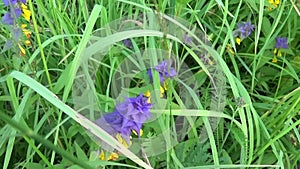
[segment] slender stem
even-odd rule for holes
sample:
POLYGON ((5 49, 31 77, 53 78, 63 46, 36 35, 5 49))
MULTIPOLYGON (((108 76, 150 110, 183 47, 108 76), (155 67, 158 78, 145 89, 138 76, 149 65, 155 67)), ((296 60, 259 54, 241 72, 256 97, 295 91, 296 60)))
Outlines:
POLYGON ((35 18, 35 14, 33 9, 33 5, 31 0, 28 1, 30 10, 32 14, 32 19, 33 23, 36 36, 37 40, 41 55, 43 63, 47 78, 50 88, 51 91, 53 91, 52 84, 50 76, 48 69, 46 60, 43 48, 41 41, 41 40, 38 29, 37 22, 35 18))

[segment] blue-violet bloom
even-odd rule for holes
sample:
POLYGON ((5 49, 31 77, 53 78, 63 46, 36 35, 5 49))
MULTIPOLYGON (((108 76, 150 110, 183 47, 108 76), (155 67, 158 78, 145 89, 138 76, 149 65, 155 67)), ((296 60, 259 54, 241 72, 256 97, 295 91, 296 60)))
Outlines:
POLYGON ((277 37, 276 40, 275 48, 280 49, 280 48, 283 49, 287 49, 288 47, 287 38, 277 37))
POLYGON ((133 45, 130 39, 126 39, 122 41, 123 45, 129 48, 133 48, 133 45))
POLYGON ((130 136, 132 129, 136 132, 139 137, 140 135, 140 128, 141 130, 143 124, 147 119, 151 117, 150 108, 153 106, 149 103, 147 103, 147 98, 143 97, 141 93, 138 97, 134 98, 128 98, 122 103, 117 105, 115 111, 111 113, 107 114, 100 118, 96 120, 96 124, 103 128, 104 130, 113 136, 116 136, 118 133, 121 134, 122 138, 126 141, 129 146, 130 142, 130 136))
POLYGON ((7 6, 14 5, 18 2, 20 2, 24 4, 26 3, 26 0, 3 0, 4 5, 7 6))
POLYGON ((238 24, 238 29, 233 32, 235 33, 233 33, 235 37, 239 36, 242 40, 248 37, 254 30, 255 26, 251 24, 250 20, 249 22, 242 22, 238 24))
MULTIPOLYGON (((172 63, 171 59, 168 66, 168 64, 167 61, 163 61, 153 68, 159 73, 160 81, 161 83, 164 82, 165 78, 172 78, 176 76, 177 74, 176 70, 174 69, 176 68, 171 67, 172 63)), ((153 77, 152 72, 154 70, 149 69, 147 72, 147 73, 150 78, 151 83, 153 81, 153 77)))
POLYGON ((151 104, 147 102, 148 98, 144 97, 141 93, 138 97, 134 98, 129 98, 127 99, 122 103, 116 106, 116 110, 122 114, 125 118, 127 118, 132 121, 139 123, 144 123, 147 119, 151 117, 150 109, 152 106, 151 104))

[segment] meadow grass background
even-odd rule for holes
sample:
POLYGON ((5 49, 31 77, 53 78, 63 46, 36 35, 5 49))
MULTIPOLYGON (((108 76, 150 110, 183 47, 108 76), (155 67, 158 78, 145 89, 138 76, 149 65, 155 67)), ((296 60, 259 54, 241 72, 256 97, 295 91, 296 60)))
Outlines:
MULTIPOLYGON (((300 81, 299 77, 300 69, 300 42, 299 1, 280 1, 278 7, 268 10, 272 6, 269 1, 258 0, 194 1, 187 0, 155 1, 128 1, 124 0, 82 1, 45 1, 38 0, 26 2, 33 15, 28 28, 32 31, 30 39, 32 44, 26 47, 26 56, 20 56, 17 45, 1 53, 0 60, 0 94, 0 168, 93 168, 106 166, 106 168, 135 168, 139 167, 150 168, 283 168, 293 169, 300 165, 300 115, 300 81), (134 16, 143 12, 150 12, 155 10, 167 15, 178 16, 190 24, 203 29, 211 41, 211 48, 216 50, 215 56, 222 65, 220 68, 226 76, 226 92, 225 108, 222 114, 211 115, 201 111, 193 113, 200 119, 192 130, 199 134, 201 125, 207 126, 207 116, 221 117, 217 128, 209 134, 207 141, 202 142, 193 134, 189 134, 187 138, 165 153, 149 158, 149 165, 145 159, 134 155, 100 129, 73 111, 72 87, 82 53, 89 42, 91 35, 109 23, 125 16, 134 16), (116 146, 123 154, 117 161, 100 161, 99 156, 99 148, 84 128, 90 128, 92 133, 116 146), (249 21, 256 26, 253 33, 238 45, 235 41, 233 33, 239 23, 249 21), (277 36, 288 38, 288 49, 284 49, 276 64, 271 61, 277 36)), ((109 51, 100 62, 102 66, 97 73, 97 80, 101 82, 96 87, 97 94, 101 96, 100 110, 109 111, 114 107, 114 101, 110 96, 109 85, 112 73, 125 57, 138 51, 141 41, 137 41, 134 48, 125 48, 120 41, 114 50, 126 51, 116 57, 114 51, 109 51)), ((203 69, 188 47, 174 47, 172 52, 189 63, 190 69, 199 78, 207 78, 204 74, 197 71, 203 69)), ((209 105, 211 83, 206 79, 201 89, 202 95, 199 99, 203 105, 209 105)), ((164 43, 141 34, 146 47, 164 49, 164 43)), ((2 23, 0 43, 2 48, 11 35, 8 27, 2 23)), ((172 116, 166 114, 162 119, 165 128, 177 117, 176 110, 172 116)), ((0 11, 2 16, 7 9, 1 2, 0 11)), ((144 137, 157 133, 147 133, 147 123, 144 137)), ((165 39, 168 45, 172 40, 165 39)), ((109 43, 115 43, 112 38, 109 43)), ((121 39, 128 35, 122 35, 121 39)))

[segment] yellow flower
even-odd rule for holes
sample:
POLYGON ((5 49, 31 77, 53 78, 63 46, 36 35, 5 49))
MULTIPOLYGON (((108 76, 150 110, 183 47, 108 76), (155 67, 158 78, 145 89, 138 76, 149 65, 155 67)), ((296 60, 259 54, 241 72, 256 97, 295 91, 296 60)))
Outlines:
POLYGON ((25 40, 25 44, 26 46, 30 46, 31 44, 30 40, 25 40))
POLYGON ((282 55, 282 53, 280 49, 279 48, 277 55, 277 56, 281 57, 282 55))
POLYGON ((144 94, 145 97, 150 97, 151 95, 150 90, 147 90, 144 94))
POLYGON ((235 53, 232 48, 230 44, 227 44, 226 49, 227 47, 228 52, 233 55, 235 54, 235 53))
POLYGON ((275 8, 277 8, 280 3, 280 0, 270 0, 268 1, 270 5, 268 8, 269 11, 275 8))
MULTIPOLYGON (((163 97, 166 90, 167 90, 167 85, 165 81, 164 83, 164 87, 160 86, 160 97, 162 98, 163 97)), ((145 97, 148 97, 147 103, 151 103, 151 95, 150 90, 147 90, 144 94, 145 97)))
POLYGON ((24 34, 27 38, 30 38, 30 36, 32 32, 27 29, 25 28, 27 28, 27 24, 22 24, 21 27, 24 34))
POLYGON ((120 156, 116 153, 112 152, 107 159, 107 161, 111 160, 115 160, 114 161, 118 159, 119 157, 120 156))
MULTIPOLYGON (((107 161, 111 160, 115 160, 114 161, 118 159, 119 157, 119 155, 117 153, 113 152, 106 158, 107 161)), ((101 160, 105 160, 105 155, 104 151, 101 151, 100 155, 99 156, 100 161, 101 160)))
POLYGON ((281 51, 279 47, 279 49, 275 48, 273 52, 274 55, 280 57, 282 56, 282 52, 281 51))
POLYGON ((278 54, 277 53, 277 48, 275 48, 273 52, 274 55, 278 54))
POLYGON ((272 60, 273 63, 277 63, 278 60, 277 59, 275 55, 272 60))
POLYGON ((235 39, 237 44, 240 45, 241 41, 242 40, 238 37, 235 39))
MULTIPOLYGON (((140 136, 144 135, 143 134, 143 130, 141 128, 140 130, 140 136)), ((138 136, 137 132, 134 130, 132 130, 133 133, 137 136, 138 136)))
POLYGON ((24 48, 19 44, 18 45, 20 52, 21 57, 22 56, 25 56, 26 53, 24 48))
POLYGON ((99 159, 102 160, 106 159, 105 158, 104 150, 103 152, 102 150, 99 156, 99 159))
POLYGON ((164 89, 161 85, 160 87, 160 97, 163 97, 164 95, 165 89, 167 88, 164 89))
POLYGON ((124 140, 122 136, 121 137, 121 133, 120 135, 119 133, 115 136, 118 142, 124 145, 124 147, 128 148, 132 143, 130 140, 130 145, 127 144, 126 140, 124 140))
POLYGON ((26 19, 24 20, 30 21, 31 11, 29 10, 28 9, 26 5, 22 3, 21 6, 23 14, 21 15, 26 19))

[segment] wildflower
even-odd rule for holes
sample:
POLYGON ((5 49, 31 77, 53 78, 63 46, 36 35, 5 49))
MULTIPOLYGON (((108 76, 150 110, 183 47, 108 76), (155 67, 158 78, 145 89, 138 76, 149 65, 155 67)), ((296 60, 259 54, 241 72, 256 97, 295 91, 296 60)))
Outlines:
POLYGON ((96 124, 103 128, 105 131, 112 135, 119 140, 119 142, 123 144, 125 147, 129 147, 130 143, 130 136, 132 131, 136 132, 139 137, 140 135, 141 128, 143 124, 151 115, 150 111, 149 109, 153 106, 149 103, 147 103, 147 98, 143 97, 143 95, 141 94, 135 98, 128 98, 122 103, 117 105, 115 111, 111 113, 105 115, 97 120, 96 119, 96 124))
POLYGON ((250 36, 250 35, 253 31, 255 27, 253 27, 255 26, 250 23, 252 22, 242 22, 238 24, 238 29, 233 32, 234 37, 236 37, 236 41, 239 45, 240 44, 242 40, 250 36))
MULTIPOLYGON (((120 157, 119 156, 117 153, 113 152, 106 158, 106 161, 113 160, 115 161, 116 160, 120 157)), ((101 160, 105 160, 105 155, 104 151, 101 151, 100 155, 99 156, 100 161, 101 160)))
MULTIPOLYGON (((131 140, 131 132, 140 137, 142 134, 142 130, 141 128, 143 124, 151 115, 149 109, 153 106, 149 103, 147 103, 147 99, 140 94, 140 95, 134 98, 128 98, 122 103, 117 105, 115 110, 111 113, 107 114, 100 118, 96 120, 96 124, 103 128, 107 132, 113 136, 122 144, 127 148, 132 144, 130 140, 131 140)), ((106 160, 116 160, 119 155, 113 151, 106 160)), ((102 160, 106 159, 103 151, 102 151, 99 157, 102 160)))
POLYGON ((128 47, 129 48, 133 48, 133 45, 130 39, 126 39, 122 41, 124 46, 128 47))
MULTIPOLYGON (((168 65, 167 61, 164 61, 160 63, 156 66, 155 67, 154 69, 159 72, 160 81, 161 83, 164 82, 165 78, 172 78, 176 76, 177 74, 176 70, 172 67, 171 68, 172 61, 170 60, 168 65)), ((150 78, 150 81, 154 81, 153 80, 152 70, 150 68, 147 73, 150 78)))
POLYGON ((29 39, 30 39, 31 33, 32 32, 27 29, 27 25, 26 24, 22 24, 21 26, 23 34, 26 36, 27 40, 24 41, 24 42, 26 46, 30 46, 31 43, 29 39))
POLYGON ((276 56, 275 55, 272 59, 272 63, 277 63, 278 60, 276 56))
POLYGON ((191 44, 192 42, 192 38, 190 35, 189 37, 187 33, 184 33, 183 36, 183 42, 187 44, 191 44))
MULTIPOLYGON (((166 82, 164 82, 164 86, 163 88, 160 84, 160 97, 162 98, 164 95, 166 89, 167 91, 167 86, 166 82)), ((147 101, 147 103, 151 103, 151 95, 150 90, 147 90, 144 94, 144 96, 148 98, 147 101)))
MULTIPOLYGON (((129 98, 121 104, 117 105, 116 109, 119 112, 126 118, 137 123, 143 123, 150 117, 151 117, 150 111, 149 111, 151 107, 151 104, 147 103, 147 98, 143 97, 143 96, 141 93, 138 97, 134 98, 129 98)), ((134 130, 138 132, 141 130, 134 130)))
POLYGON ((241 42, 241 38, 237 37, 236 40, 236 42, 239 46, 241 42))
POLYGON ((270 5, 268 8, 268 11, 270 11, 275 8, 277 8, 280 3, 280 0, 270 0, 268 1, 270 5))
POLYGON ((274 58, 273 56, 272 62, 275 63, 277 62, 277 60, 276 56, 281 57, 282 55, 282 49, 288 49, 288 45, 287 40, 288 42, 287 38, 282 37, 278 37, 277 36, 276 41, 275 47, 273 52, 274 54, 274 58))
POLYGON ((21 56, 25 56, 26 53, 24 48, 18 43, 19 51, 20 49, 20 54, 21 56))
POLYGON ((280 48, 287 49, 288 48, 287 39, 288 38, 285 38, 277 37, 276 40, 275 48, 279 49, 280 48))
POLYGON ((235 54, 234 50, 232 48, 231 44, 227 44, 226 49, 227 47, 228 52, 233 55, 235 54))
POLYGON ((21 15, 28 21, 30 20, 31 13, 27 8, 26 4, 26 0, 3 0, 4 5, 9 8, 8 12, 3 15, 2 19, 3 23, 10 26, 10 30, 12 38, 12 40, 8 40, 4 46, 4 51, 10 48, 15 44, 18 46, 18 50, 21 56, 25 56, 25 50, 20 42, 22 40, 21 37, 21 30, 27 38, 27 39, 24 40, 24 43, 27 47, 31 44, 29 39, 30 37, 31 32, 30 31, 26 29, 27 24, 18 25, 16 19, 19 19, 21 15))
POLYGON ((28 9, 26 5, 24 4, 26 3, 22 3, 21 6, 23 15, 22 13, 22 16, 26 19, 24 20, 30 21, 31 11, 29 10, 28 9))
POLYGON ((2 18, 2 20, 5 24, 10 25, 14 25, 15 21, 14 19, 19 18, 21 16, 22 12, 20 8, 11 8, 7 13, 6 12, 2 18))

